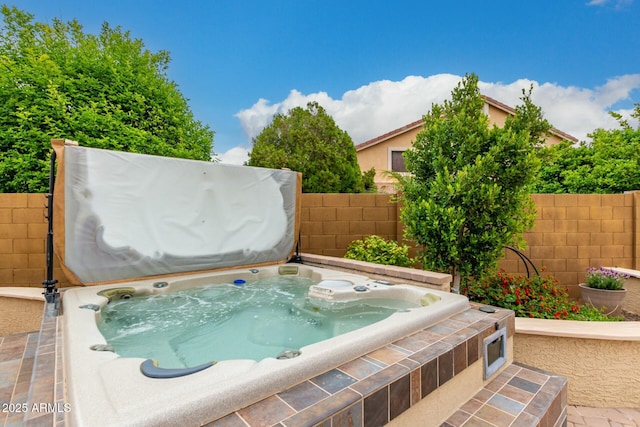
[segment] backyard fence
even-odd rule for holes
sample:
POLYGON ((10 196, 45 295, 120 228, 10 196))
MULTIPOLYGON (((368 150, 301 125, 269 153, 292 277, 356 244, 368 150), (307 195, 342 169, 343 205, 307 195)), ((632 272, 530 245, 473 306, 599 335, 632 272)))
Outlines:
MULTIPOLYGON (((537 207, 537 218, 533 229, 523 235, 528 245, 524 252, 538 268, 545 268, 544 274, 553 274, 574 296, 578 295, 577 283, 583 282, 587 267, 600 265, 640 269, 640 192, 611 195, 557 195, 543 194, 531 195, 537 207)), ((400 209, 389 194, 303 194, 301 210, 300 251, 331 256, 342 257, 351 241, 373 234, 392 240, 401 240, 403 236, 403 224, 399 221, 400 209)), ((23 286, 40 287, 46 273, 45 246, 47 227, 45 216, 45 194, 0 194, 0 286, 23 286)), ((507 252, 500 265, 509 273, 525 273, 525 265, 515 253, 507 252)), ((55 268, 55 276, 65 287, 65 281, 61 269, 55 268)))

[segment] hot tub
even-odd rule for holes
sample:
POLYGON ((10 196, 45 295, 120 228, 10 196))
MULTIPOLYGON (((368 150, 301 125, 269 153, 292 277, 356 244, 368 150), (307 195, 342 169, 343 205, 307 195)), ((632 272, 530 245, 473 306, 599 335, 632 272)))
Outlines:
MULTIPOLYGON (((63 347, 68 425, 198 425, 209 422, 293 386, 469 308, 466 297, 409 285, 391 285, 357 274, 304 265, 285 264, 299 250, 302 176, 296 172, 175 159, 79 147, 71 141, 53 140, 58 162, 53 208, 54 251, 69 284, 85 286, 63 292, 63 347), (311 342, 258 357, 217 357, 215 345, 204 348, 206 362, 194 359, 181 366, 169 365, 177 360, 166 359, 155 364, 143 348, 125 356, 101 334, 98 324, 108 301, 166 294, 203 286, 227 286, 237 281, 249 281, 282 275, 312 278, 309 297, 318 300, 318 311, 325 304, 372 299, 412 303, 414 308, 402 307, 382 321, 317 342, 311 342)), ((169 341, 169 351, 175 351, 177 359, 184 360, 189 351, 169 341)), ((441 275, 444 283, 448 290, 450 275, 441 275)))
POLYGON ((468 300, 463 296, 410 285, 395 285, 360 275, 305 265, 286 265, 234 270, 164 279, 165 284, 158 286, 158 279, 70 289, 64 292, 63 340, 67 401, 72 409, 67 415, 69 425, 191 425, 209 422, 326 371, 469 308, 468 300), (166 293, 216 283, 232 283, 236 281, 248 281, 279 275, 307 277, 317 283, 310 288, 310 297, 325 303, 371 298, 412 302, 417 308, 401 309, 384 319, 368 326, 300 348, 296 357, 226 360, 205 366, 193 373, 177 370, 168 372, 165 378, 154 378, 154 372, 164 373, 162 367, 150 373, 141 366, 149 364, 146 358, 122 357, 110 350, 97 325, 103 307, 111 300, 134 295, 166 293))

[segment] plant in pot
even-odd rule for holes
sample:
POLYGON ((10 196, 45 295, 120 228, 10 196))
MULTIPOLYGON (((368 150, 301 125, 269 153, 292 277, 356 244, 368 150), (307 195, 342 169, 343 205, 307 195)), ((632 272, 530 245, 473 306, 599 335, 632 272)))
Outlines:
POLYGON ((611 270, 604 267, 596 268, 591 267, 587 270, 586 283, 579 284, 581 295, 581 299, 583 303, 588 303, 597 308, 602 308, 607 315, 616 316, 622 315, 623 301, 626 294, 626 289, 624 289, 624 284, 629 277, 628 275, 611 270))

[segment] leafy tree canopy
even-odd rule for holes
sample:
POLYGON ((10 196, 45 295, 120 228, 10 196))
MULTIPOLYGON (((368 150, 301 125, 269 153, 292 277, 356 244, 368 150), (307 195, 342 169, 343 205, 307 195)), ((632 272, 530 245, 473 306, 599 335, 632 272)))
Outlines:
MULTIPOLYGON (((535 188, 537 193, 619 193, 632 190, 640 190, 640 127, 634 129, 619 114, 611 113, 618 121, 620 125, 619 129, 610 130, 598 129, 589 135, 592 139, 591 143, 581 142, 579 146, 575 147, 568 142, 545 148, 540 153, 543 160, 543 166, 541 172, 541 177, 535 188)), ((640 119, 640 104, 636 104, 632 117, 640 119)))
POLYGON ((46 192, 49 163, 50 141, 53 137, 72 139, 85 146, 210 161, 214 132, 194 118, 185 99, 166 75, 170 57, 166 51, 154 53, 147 50, 141 40, 132 40, 130 34, 105 23, 98 35, 85 34, 77 20, 66 23, 54 19, 51 24, 34 23, 32 14, 2 5, 3 21, 0 32, 0 192, 46 192))
POLYGON ((364 188, 354 145, 350 136, 336 125, 334 121, 317 102, 309 102, 307 108, 297 107, 292 109, 286 114, 277 114, 272 121, 253 141, 253 147, 247 165, 274 168, 288 168, 302 173, 302 192, 319 193, 339 193, 362 192, 364 188))
POLYGON ((522 105, 516 108, 515 116, 507 119, 503 128, 490 127, 487 115, 483 113, 484 101, 478 89, 478 77, 471 73, 452 91, 452 99, 440 105, 433 105, 431 111, 424 117, 424 128, 417 136, 412 149, 405 152, 406 166, 411 175, 400 180, 404 205, 401 215, 407 236, 422 247, 421 258, 424 268, 453 274, 456 281, 474 276, 480 276, 494 267, 502 255, 503 247, 507 245, 521 246, 524 242, 520 234, 532 226, 535 218, 535 208, 529 195, 540 165, 534 149, 541 143, 550 127, 539 109, 530 100, 531 88, 527 94, 523 89, 522 105))

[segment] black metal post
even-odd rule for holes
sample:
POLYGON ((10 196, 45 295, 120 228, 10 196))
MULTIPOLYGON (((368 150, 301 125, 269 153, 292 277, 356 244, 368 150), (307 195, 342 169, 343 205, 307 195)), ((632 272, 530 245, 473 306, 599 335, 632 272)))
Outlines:
POLYGON ((289 263, 294 263, 303 264, 302 256, 300 254, 300 247, 299 249, 300 243, 300 234, 299 232, 298 240, 296 244, 296 248, 295 255, 294 255, 286 262, 289 263))
POLYGON ((55 150, 52 150, 50 161, 49 182, 49 192, 47 195, 47 213, 46 217, 48 222, 48 228, 46 244, 46 279, 42 283, 45 290, 43 293, 47 302, 57 304, 59 297, 58 289, 56 288, 57 280, 53 278, 53 197, 55 181, 55 168, 56 154, 55 150))
POLYGON ((539 276, 539 274, 538 270, 533 262, 523 253, 517 249, 510 246, 504 246, 504 248, 510 250, 518 255, 519 257, 522 261, 525 266, 527 274, 527 277, 531 277, 530 276, 529 264, 532 267, 535 272, 535 274, 539 276))

